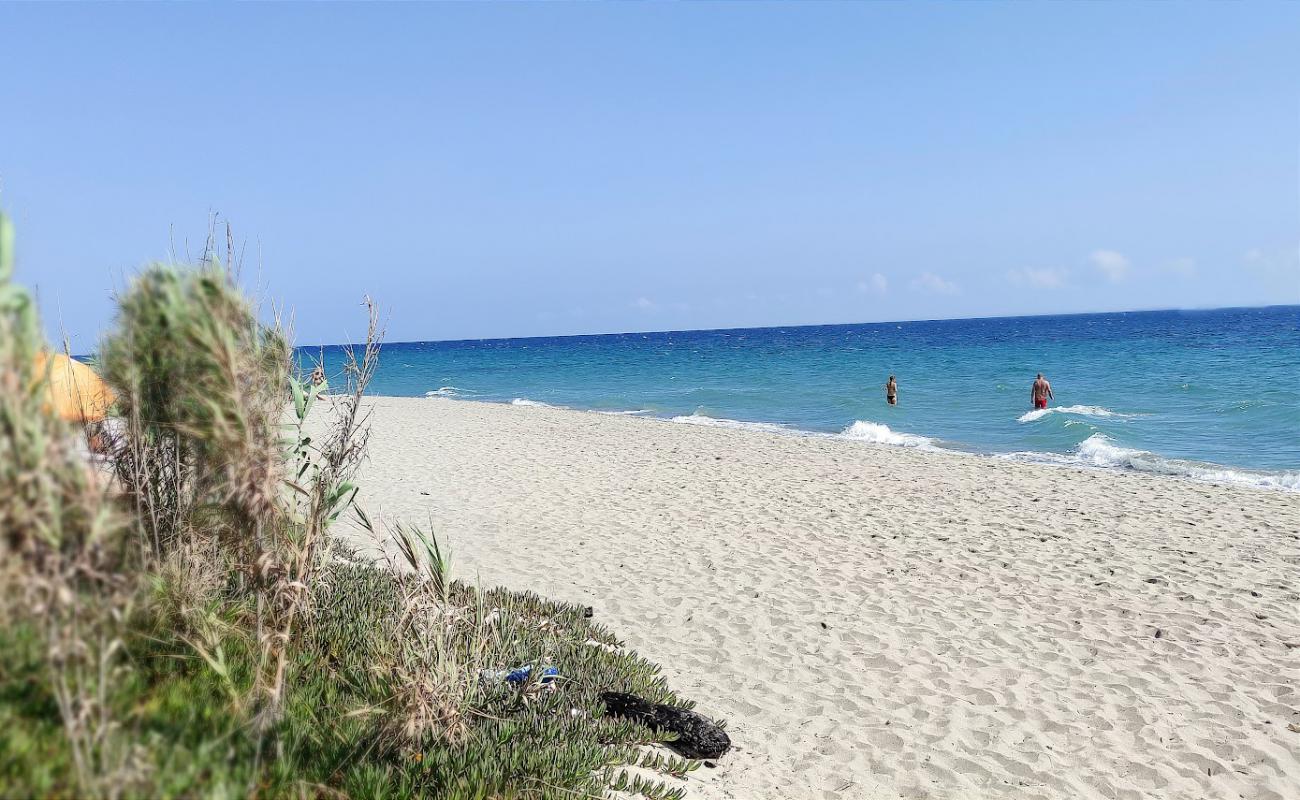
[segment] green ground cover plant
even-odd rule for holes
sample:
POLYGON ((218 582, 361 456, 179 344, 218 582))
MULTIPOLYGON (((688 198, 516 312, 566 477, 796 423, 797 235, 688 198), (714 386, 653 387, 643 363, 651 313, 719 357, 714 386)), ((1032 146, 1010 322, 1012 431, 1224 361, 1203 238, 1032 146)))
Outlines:
POLYGON ((237 287, 229 235, 220 258, 214 235, 198 264, 149 266, 118 298, 118 317, 99 348, 98 366, 117 394, 117 425, 99 431, 105 454, 95 462, 76 444, 83 431, 49 414, 31 365, 42 343, 31 297, 12 281, 12 227, 0 219, 0 797, 186 797, 521 798, 682 797, 673 780, 698 767, 657 747, 670 736, 604 714, 600 691, 625 691, 686 708, 651 663, 626 649, 582 608, 503 588, 484 589, 457 581, 433 531, 400 523, 375 526, 362 510, 355 475, 367 452, 365 389, 380 355, 378 314, 369 302, 369 336, 334 372, 301 369, 284 326, 259 322, 259 312, 237 287), (364 560, 330 533, 344 515, 353 515, 376 536, 391 537, 400 556, 394 564, 364 560))

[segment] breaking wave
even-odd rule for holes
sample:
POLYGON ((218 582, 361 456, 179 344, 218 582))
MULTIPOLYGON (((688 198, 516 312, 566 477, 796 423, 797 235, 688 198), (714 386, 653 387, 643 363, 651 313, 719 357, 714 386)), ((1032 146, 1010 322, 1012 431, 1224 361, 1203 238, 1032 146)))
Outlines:
POLYGON ((518 397, 511 400, 510 404, 514 406, 529 407, 552 408, 556 407, 549 404, 524 398, 518 397))
POLYGON ((445 386, 435 390, 426 392, 424 397, 459 397, 464 390, 451 386, 445 386))
POLYGON ((1053 413, 1057 413, 1097 417, 1131 417, 1136 415, 1117 412, 1102 407, 1082 405, 1065 406, 1031 410, 1020 416, 1017 420, 1022 423, 1035 421, 1053 413))
POLYGON ((1286 472, 1270 472, 1234 469, 1209 463, 1167 458, 1151 452, 1120 446, 1103 434, 1097 433, 1080 443, 1074 453, 1066 455, 1037 453, 1018 453, 1011 456, 1031 461, 1127 470, 1158 475, 1187 478, 1200 481, 1272 489, 1300 491, 1300 471, 1286 472))
POLYGON ((691 415, 672 417, 671 422, 695 425, 757 431, 804 437, 841 439, 903 447, 939 450, 932 438, 893 431, 887 425, 866 421, 856 421, 838 434, 808 431, 772 423, 750 422, 711 417, 697 413, 691 415))
POLYGON ((840 438, 904 447, 928 449, 936 449, 933 439, 919 435, 896 432, 884 424, 867 421, 859 420, 854 422, 839 434, 840 438))

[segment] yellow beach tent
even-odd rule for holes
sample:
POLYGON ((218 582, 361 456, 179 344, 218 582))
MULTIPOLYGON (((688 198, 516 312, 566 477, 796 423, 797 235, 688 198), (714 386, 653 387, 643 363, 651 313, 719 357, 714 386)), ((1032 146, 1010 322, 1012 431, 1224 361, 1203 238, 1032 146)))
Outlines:
POLYGON ((61 354, 40 353, 36 356, 33 372, 35 381, 43 380, 48 374, 45 408, 66 420, 72 421, 91 422, 103 420, 116 398, 111 389, 90 367, 61 354))

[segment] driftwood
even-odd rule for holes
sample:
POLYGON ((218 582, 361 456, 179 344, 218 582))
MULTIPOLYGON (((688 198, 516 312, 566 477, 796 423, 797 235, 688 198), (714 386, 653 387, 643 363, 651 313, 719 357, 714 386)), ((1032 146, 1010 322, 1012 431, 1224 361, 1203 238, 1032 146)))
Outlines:
POLYGON ((677 733, 677 740, 665 744, 684 757, 695 759, 712 759, 720 757, 730 748, 731 742, 726 732, 720 727, 698 713, 662 704, 652 703, 630 694, 615 692, 601 693, 601 698, 609 714, 629 719, 653 729, 677 733))

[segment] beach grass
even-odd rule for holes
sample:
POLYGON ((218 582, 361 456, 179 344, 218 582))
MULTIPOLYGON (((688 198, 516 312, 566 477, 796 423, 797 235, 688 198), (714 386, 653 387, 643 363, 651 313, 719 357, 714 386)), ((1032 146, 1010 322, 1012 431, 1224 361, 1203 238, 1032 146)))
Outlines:
POLYGON ((95 470, 74 444, 81 431, 47 412, 29 368, 41 344, 31 297, 12 281, 12 228, 0 220, 0 612, 0 796, 473 798, 682 797, 671 781, 698 766, 654 747, 671 736, 605 715, 598 693, 613 690, 685 707, 650 662, 627 650, 583 608, 504 588, 486 589, 457 581, 434 532, 402 523, 375 526, 361 509, 365 494, 353 481, 366 452, 367 424, 361 399, 379 356, 382 332, 372 304, 367 342, 348 355, 332 388, 322 373, 300 374, 290 357, 290 334, 279 324, 266 325, 229 275, 231 247, 220 258, 213 242, 197 265, 148 267, 120 297, 118 319, 99 350, 103 372, 117 394, 121 426, 105 433, 105 464, 95 470), (378 536, 390 536, 400 557, 393 563, 367 561, 334 540, 330 529, 343 515, 355 515, 378 536))

